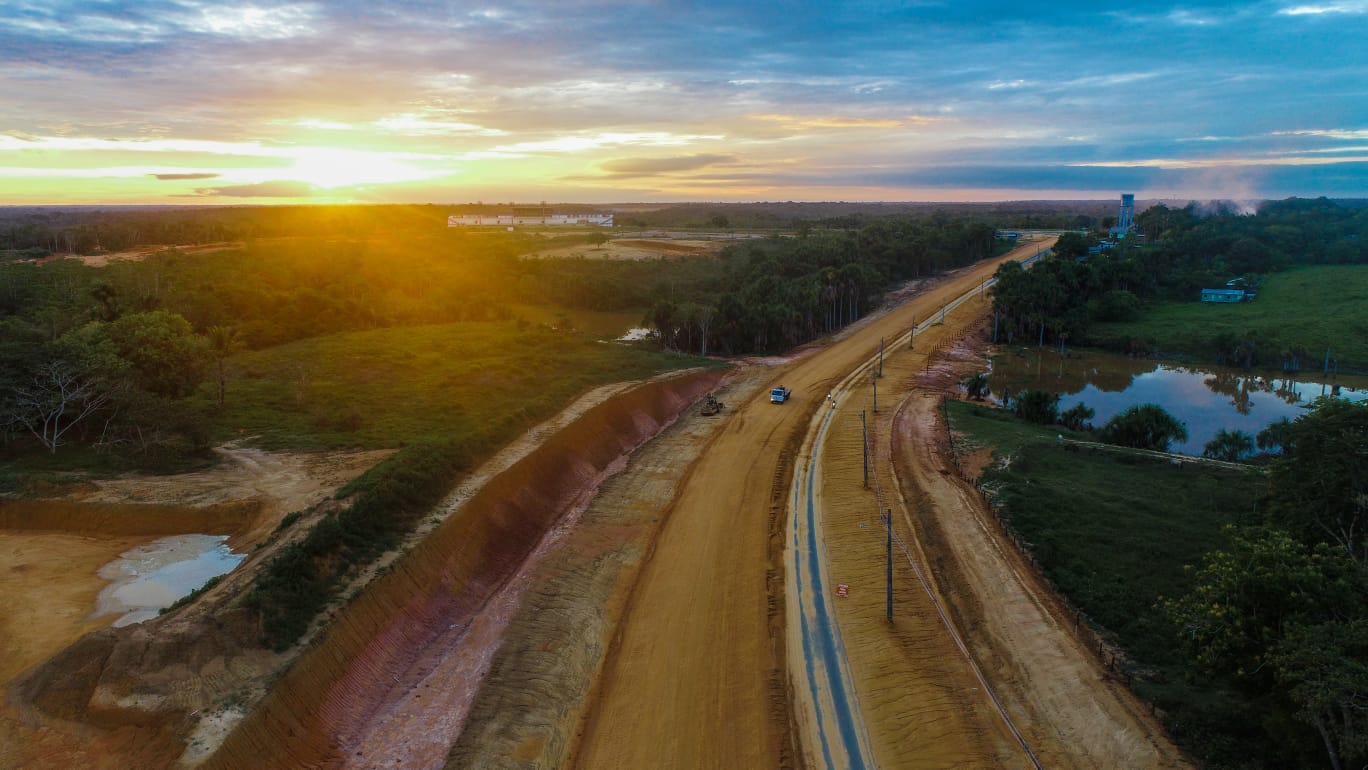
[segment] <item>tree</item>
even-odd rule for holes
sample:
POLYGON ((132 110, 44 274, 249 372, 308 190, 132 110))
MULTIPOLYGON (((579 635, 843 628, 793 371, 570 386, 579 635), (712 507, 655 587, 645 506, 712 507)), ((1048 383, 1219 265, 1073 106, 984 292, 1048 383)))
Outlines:
POLYGON ((717 308, 710 305, 699 306, 692 317, 698 329, 700 337, 700 357, 707 357, 708 339, 711 325, 717 314, 717 308))
POLYGON ((988 377, 986 373, 977 373, 964 379, 962 384, 965 386, 968 397, 973 400, 982 401, 991 392, 988 382, 988 377))
POLYGON ((169 311, 159 310, 150 312, 126 315, 107 325, 106 334, 113 343, 118 354, 131 365, 131 372, 139 387, 158 396, 175 399, 184 397, 194 392, 202 380, 210 358, 208 341, 194 333, 186 319, 169 311))
POLYGON ((1358 563, 1368 565, 1368 405, 1340 399, 1318 399, 1311 411, 1300 416, 1285 429, 1284 454, 1273 463, 1270 474, 1270 511, 1272 521, 1308 543, 1324 541, 1334 544, 1358 563))
POLYGON ((1324 543, 1309 548, 1276 528, 1227 528, 1232 538, 1228 549, 1207 554, 1202 567, 1195 572, 1194 588, 1179 600, 1161 600, 1161 607, 1176 627, 1181 645, 1203 673, 1222 677, 1247 693, 1265 709, 1264 724, 1298 721, 1315 729, 1334 768, 1341 768, 1344 761, 1368 759, 1368 743, 1362 731, 1368 704, 1368 605, 1363 568, 1324 543))
POLYGON ((1283 417, 1260 430, 1256 438, 1257 445, 1260 450, 1272 452, 1281 450, 1288 443, 1290 432, 1291 421, 1283 417))
POLYGON ((1041 390, 1026 390, 1017 395, 1013 404, 1013 411, 1020 417, 1029 422, 1046 425, 1053 425, 1057 420, 1058 414, 1057 409, 1060 395, 1041 390))
POLYGON ((225 404, 227 373, 227 359, 244 348, 240 335, 235 328, 216 325, 208 328, 206 336, 216 366, 218 386, 218 404, 221 408, 225 404))
POLYGON ((1075 232, 1065 232, 1059 236, 1053 248, 1054 254, 1063 259, 1074 259, 1087 255, 1089 247, 1093 244, 1092 240, 1085 236, 1075 232))
POLYGON ((73 334, 53 344, 32 368, 27 381, 10 386, 9 407, 12 420, 24 426, 51 453, 55 453, 69 431, 106 406, 114 397, 126 364, 116 356, 107 341, 73 334))
POLYGON ((1361 617, 1346 623, 1326 622, 1310 625, 1293 625, 1266 658, 1274 667, 1276 677, 1296 706, 1295 718, 1315 728, 1321 738, 1332 767, 1338 770, 1348 761, 1356 765, 1368 758, 1368 731, 1364 730, 1365 717, 1368 713, 1368 619, 1361 617))
POLYGON ((1225 429, 1220 429, 1214 438, 1204 445, 1203 456, 1230 462, 1238 462, 1242 456, 1253 453, 1254 449, 1254 439, 1248 434, 1240 430, 1229 431, 1225 429))
POLYGON ((1186 440, 1188 435, 1184 425, 1155 404, 1141 404, 1130 408, 1115 416, 1102 428, 1099 436, 1102 441, 1123 446, 1161 451, 1167 451, 1172 440, 1186 440))
POLYGON ((1089 422, 1095 415, 1095 411, 1081 402, 1059 415, 1059 422, 1068 429, 1074 431, 1082 431, 1091 429, 1089 422))
POLYGON ((676 316, 678 311, 674 303, 664 298, 656 302, 644 320, 648 326, 655 328, 661 342, 662 347, 666 349, 674 349, 678 324, 676 316))

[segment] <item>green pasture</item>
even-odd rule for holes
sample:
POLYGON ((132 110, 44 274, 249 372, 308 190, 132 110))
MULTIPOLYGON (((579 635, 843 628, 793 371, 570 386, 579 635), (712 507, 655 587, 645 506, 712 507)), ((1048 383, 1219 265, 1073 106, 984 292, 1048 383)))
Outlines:
POLYGON ((399 446, 423 439, 443 439, 470 434, 506 433, 535 424, 562 408, 575 396, 600 384, 648 377, 667 370, 704 364, 700 359, 603 341, 588 336, 525 323, 489 322, 391 328, 326 335, 236 356, 231 362, 225 405, 220 411, 209 398, 212 383, 204 386, 200 395, 216 441, 250 437, 253 443, 267 448, 292 449, 399 446))
POLYGON ((1341 265, 1303 267, 1269 275, 1254 301, 1237 304, 1202 303, 1196 295, 1188 302, 1167 302, 1152 306, 1139 321, 1120 323, 1098 323, 1089 330, 1090 342, 1112 349, 1127 349, 1127 341, 1138 338, 1146 341, 1151 349, 1169 355, 1209 358, 1216 352, 1221 335, 1252 339, 1258 344, 1260 366, 1279 366, 1282 352, 1300 347, 1305 351, 1301 364, 1306 371, 1322 368, 1327 347, 1340 364, 1341 371, 1368 371, 1368 266, 1341 265))

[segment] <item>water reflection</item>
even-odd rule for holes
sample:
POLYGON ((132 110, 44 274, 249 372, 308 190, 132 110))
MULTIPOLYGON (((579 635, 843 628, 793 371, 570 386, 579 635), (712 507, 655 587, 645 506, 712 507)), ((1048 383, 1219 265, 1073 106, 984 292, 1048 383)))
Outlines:
POLYGON ((1368 400, 1368 378, 1340 376, 1329 382, 1269 375, 1222 367, 1191 367, 1113 355, 1066 353, 1026 348, 994 357, 988 378, 994 400, 1025 389, 1041 389, 1061 394, 1060 412, 1082 402, 1097 412, 1092 422, 1097 427, 1132 405, 1156 403, 1185 424, 1189 434, 1187 442, 1173 444, 1173 451, 1197 456, 1220 429, 1239 430, 1252 435, 1281 418, 1294 419, 1317 397, 1334 395, 1356 401, 1368 400))
POLYGON ((226 536, 192 534, 169 536, 125 551, 119 558, 99 569, 99 575, 111 581, 98 595, 95 616, 110 614, 122 615, 112 624, 117 628, 156 617, 160 611, 204 584, 209 579, 232 571, 246 556, 232 552, 226 544, 226 536))

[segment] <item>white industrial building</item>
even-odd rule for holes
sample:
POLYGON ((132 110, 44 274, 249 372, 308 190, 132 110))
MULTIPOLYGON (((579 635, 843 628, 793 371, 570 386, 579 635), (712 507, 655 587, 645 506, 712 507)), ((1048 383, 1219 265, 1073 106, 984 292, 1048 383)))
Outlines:
POLYGON ((587 226, 610 227, 614 226, 614 213, 553 213, 550 208, 534 207, 514 208, 511 213, 490 213, 449 215, 447 227, 482 226, 587 226))

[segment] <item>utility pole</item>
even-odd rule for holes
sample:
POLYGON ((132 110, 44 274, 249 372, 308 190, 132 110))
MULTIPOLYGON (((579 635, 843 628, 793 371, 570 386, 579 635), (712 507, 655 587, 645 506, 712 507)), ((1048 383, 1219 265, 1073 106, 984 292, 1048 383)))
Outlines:
POLYGON ((871 379, 873 387, 873 411, 876 415, 878 413, 877 404, 877 374, 871 369, 871 379))
POLYGON ((878 371, 878 376, 882 378, 883 361, 884 353, 885 339, 881 336, 880 345, 878 371))
POLYGON ((869 488, 869 465, 867 436, 866 415, 864 410, 861 411, 862 433, 863 480, 865 489, 869 488))

